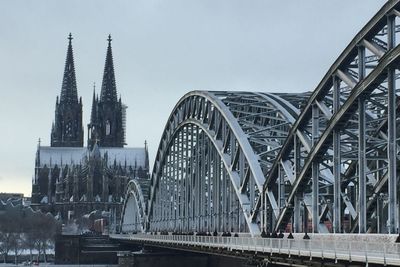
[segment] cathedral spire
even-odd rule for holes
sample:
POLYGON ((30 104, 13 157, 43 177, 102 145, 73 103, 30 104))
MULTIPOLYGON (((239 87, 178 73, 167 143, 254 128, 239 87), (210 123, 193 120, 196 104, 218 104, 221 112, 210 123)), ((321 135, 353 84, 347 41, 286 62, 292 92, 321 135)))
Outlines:
POLYGON ((74 64, 73 52, 72 45, 72 34, 70 33, 68 38, 69 42, 68 46, 66 59, 63 79, 60 99, 60 103, 78 103, 78 98, 76 80, 74 64))
POLYGON ((82 99, 78 100, 77 88, 72 47, 72 34, 70 33, 68 38, 69 42, 68 46, 63 78, 60 98, 57 97, 56 103, 55 114, 54 127, 52 127, 51 136, 51 147, 82 147, 83 145, 82 111, 82 99))
POLYGON ((94 94, 93 98, 91 122, 88 126, 89 133, 88 146, 92 147, 97 139, 99 140, 98 146, 103 147, 123 147, 125 143, 124 140, 124 133, 123 108, 122 99, 118 100, 115 77, 112 52, 111 43, 111 35, 108 36, 108 45, 105 63, 103 78, 100 94, 100 100, 94 94))
POLYGON ((110 34, 107 40, 108 40, 108 45, 105 64, 103 78, 102 85, 101 89, 100 102, 117 102, 117 93, 116 86, 114 69, 112 52, 111 43, 112 39, 110 34))
POLYGON ((97 119, 97 106, 96 95, 95 88, 95 84, 94 82, 93 89, 93 97, 92 102, 91 117, 90 122, 91 124, 96 123, 97 119))

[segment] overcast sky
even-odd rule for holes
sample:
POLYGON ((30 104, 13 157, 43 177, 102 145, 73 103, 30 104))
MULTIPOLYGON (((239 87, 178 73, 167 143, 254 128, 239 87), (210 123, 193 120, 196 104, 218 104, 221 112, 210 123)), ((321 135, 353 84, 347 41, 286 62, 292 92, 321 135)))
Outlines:
POLYGON ((86 146, 86 126, 89 119, 94 81, 100 88, 103 72, 108 34, 112 33, 112 43, 118 92, 127 106, 127 146, 143 146, 144 140, 148 140, 152 164, 165 123, 172 109, 181 96, 191 90, 232 90, 282 92, 300 92, 313 90, 335 59, 356 34, 386 1, 382 0, 223 0, 128 0, 124 1, 80 0, 58 1, 49 0, 45 1, 0 1, 0 169, 0 192, 21 192, 30 196, 35 154, 38 138, 42 139, 42 145, 49 145, 51 124, 54 119, 55 97, 60 94, 67 44, 67 34, 72 31, 78 93, 83 99, 84 110, 85 140, 86 146))

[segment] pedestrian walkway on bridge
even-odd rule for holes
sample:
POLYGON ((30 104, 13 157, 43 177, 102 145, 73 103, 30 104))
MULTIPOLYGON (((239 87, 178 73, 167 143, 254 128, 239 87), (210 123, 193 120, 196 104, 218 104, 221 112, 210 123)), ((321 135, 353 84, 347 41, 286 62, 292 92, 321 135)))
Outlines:
POLYGON ((293 257, 304 257, 315 258, 319 260, 331 260, 336 263, 340 261, 349 262, 354 262, 367 264, 376 264, 400 266, 400 243, 395 243, 396 235, 354 235, 348 234, 332 235, 310 234, 310 239, 303 239, 303 234, 294 234, 294 239, 282 238, 256 238, 242 235, 237 237, 209 236, 183 235, 139 234, 115 234, 110 236, 112 238, 125 241, 138 242, 148 245, 158 246, 197 251, 207 249, 210 253, 217 251, 223 250, 229 253, 239 252, 241 254, 245 252, 250 253, 258 254, 258 256, 267 258, 274 254, 287 255, 288 258, 293 257))

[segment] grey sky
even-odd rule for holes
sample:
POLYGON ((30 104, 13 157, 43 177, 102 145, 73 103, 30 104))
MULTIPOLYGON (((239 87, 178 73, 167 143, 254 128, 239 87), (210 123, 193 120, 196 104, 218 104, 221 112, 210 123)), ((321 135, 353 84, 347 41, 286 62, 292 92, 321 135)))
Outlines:
POLYGON ((205 0, 199 1, 177 0, 122 0, 106 1, 101 0, 45 1, 4 1, 0 3, 0 124, 0 190, 30 193, 37 139, 41 137, 43 145, 49 145, 51 124, 54 118, 55 99, 60 92, 67 45, 67 34, 72 31, 78 93, 83 98, 84 110, 84 125, 88 124, 94 81, 100 87, 104 67, 107 34, 111 33, 118 92, 127 106, 127 146, 142 146, 146 138, 150 147, 150 159, 154 158, 167 117, 179 98, 193 89, 297 92, 313 90, 335 59, 355 35, 386 1, 382 0, 274 0, 205 0))

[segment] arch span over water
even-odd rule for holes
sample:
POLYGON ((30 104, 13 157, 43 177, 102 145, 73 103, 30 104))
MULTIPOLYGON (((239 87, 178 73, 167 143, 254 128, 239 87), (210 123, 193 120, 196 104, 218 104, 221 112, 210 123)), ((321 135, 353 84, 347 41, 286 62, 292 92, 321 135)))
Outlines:
POLYGON ((395 232, 399 227, 399 142, 398 138, 399 88, 397 81, 399 76, 400 56, 399 36, 400 28, 400 0, 387 2, 354 38, 337 59, 312 93, 292 94, 194 91, 187 94, 176 104, 166 124, 157 153, 151 178, 149 199, 142 204, 135 193, 127 195, 122 222, 122 230, 129 223, 141 225, 143 231, 204 232, 247 232, 254 236, 263 231, 277 231, 283 229, 296 232, 306 231, 321 232, 395 232), (140 213, 137 217, 131 209, 140 213))

